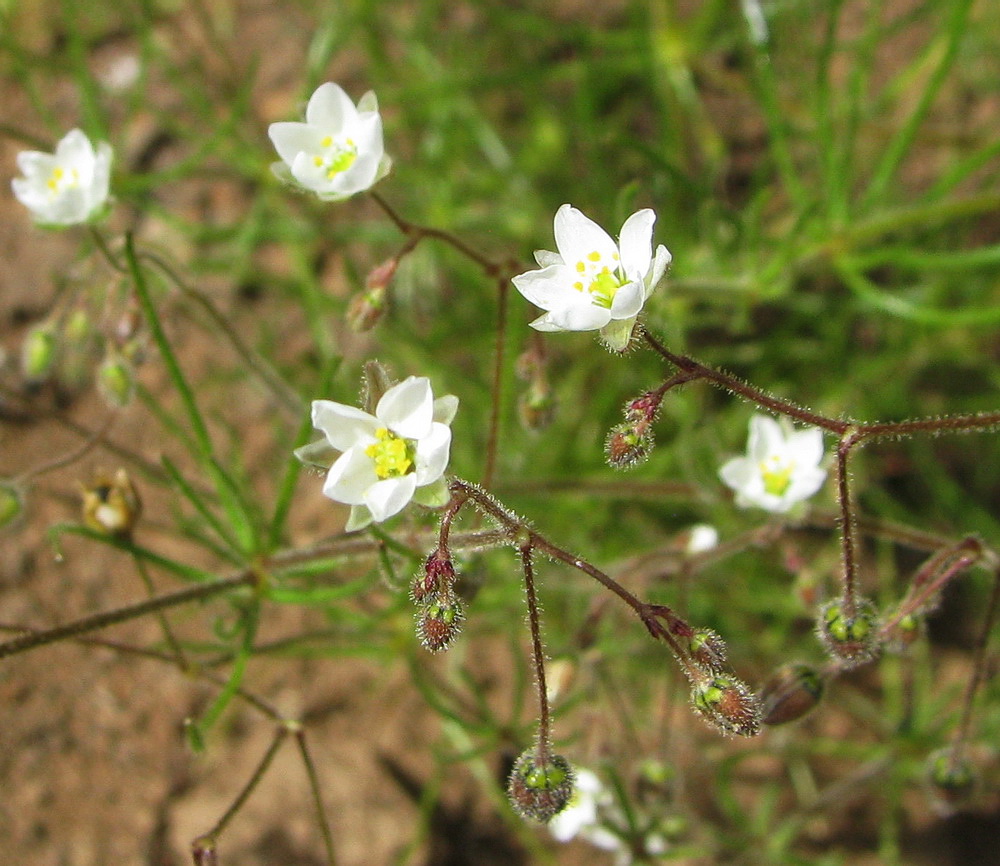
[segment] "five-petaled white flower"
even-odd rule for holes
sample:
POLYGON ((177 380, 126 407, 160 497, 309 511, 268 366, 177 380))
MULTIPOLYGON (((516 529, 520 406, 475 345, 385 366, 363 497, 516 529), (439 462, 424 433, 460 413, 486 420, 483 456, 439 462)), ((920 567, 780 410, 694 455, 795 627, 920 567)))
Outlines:
POLYGON ((334 201, 346 198, 369 188, 388 173, 392 161, 384 152, 382 123, 375 94, 370 91, 364 95, 356 107, 340 86, 329 82, 323 84, 313 93, 306 107, 305 122, 279 122, 269 125, 269 135, 282 161, 272 164, 272 170, 279 178, 316 194, 322 200, 334 201))
POLYGON ((787 418, 782 418, 780 424, 770 417, 757 414, 751 418, 746 456, 731 459, 722 466, 719 473, 722 480, 736 492, 736 504, 742 507, 757 506, 776 513, 785 513, 796 503, 806 499, 818 491, 825 480, 826 472, 820 465, 823 457, 822 431, 816 427, 795 431, 787 418))
POLYGON ((381 522, 400 512, 412 499, 424 505, 439 506, 446 503, 448 494, 443 474, 448 462, 451 439, 450 425, 458 406, 458 398, 450 394, 435 400, 428 378, 412 376, 387 390, 378 402, 373 415, 354 407, 327 400, 317 400, 312 403, 312 420, 315 427, 324 433, 329 446, 342 453, 331 466, 323 487, 323 493, 330 499, 353 506, 346 530, 360 529, 373 521, 381 522))
POLYGON ((625 222, 617 244, 603 229, 570 204, 564 204, 557 211, 554 220, 555 241, 558 252, 539 250, 534 255, 540 268, 512 278, 514 285, 525 298, 547 312, 530 324, 539 331, 574 331, 599 330, 604 343, 613 351, 623 351, 628 344, 639 312, 661 279, 672 257, 662 244, 652 251, 652 234, 656 216, 650 208, 633 213, 625 222))
POLYGON ((100 215, 108 198, 112 149, 106 141, 99 143, 96 150, 86 135, 79 129, 73 129, 59 141, 54 154, 35 151, 22 151, 17 156, 17 164, 24 177, 14 178, 11 185, 16 198, 31 211, 35 222, 41 225, 62 226, 84 223, 100 215))

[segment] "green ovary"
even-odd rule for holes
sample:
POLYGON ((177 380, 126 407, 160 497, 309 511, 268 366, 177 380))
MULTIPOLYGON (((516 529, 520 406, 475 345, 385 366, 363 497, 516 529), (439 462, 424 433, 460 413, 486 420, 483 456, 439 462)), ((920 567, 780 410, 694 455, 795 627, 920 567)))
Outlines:
POLYGON ((764 487, 766 493, 778 497, 784 496, 790 486, 794 467, 792 463, 782 466, 775 457, 768 461, 763 461, 760 466, 764 487))
POLYGON ((357 149, 352 139, 348 139, 342 143, 334 144, 332 137, 328 136, 320 143, 331 152, 325 159, 319 156, 315 157, 316 166, 324 166, 327 179, 332 180, 335 176, 348 170, 357 160, 357 149))
POLYGON ((378 428, 375 433, 377 441, 365 448, 365 454, 373 460, 376 474, 381 480, 402 476, 414 470, 415 447, 413 443, 395 435, 386 428, 378 428))

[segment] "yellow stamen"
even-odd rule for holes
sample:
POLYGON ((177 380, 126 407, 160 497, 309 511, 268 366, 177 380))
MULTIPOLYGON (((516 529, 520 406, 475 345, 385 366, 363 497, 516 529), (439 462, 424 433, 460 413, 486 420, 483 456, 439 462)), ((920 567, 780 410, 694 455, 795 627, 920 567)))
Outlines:
POLYGON ((404 476, 414 469, 414 462, 415 450, 412 443, 395 435, 386 428, 378 428, 375 433, 377 441, 365 448, 365 454, 373 459, 376 475, 381 479, 404 476))

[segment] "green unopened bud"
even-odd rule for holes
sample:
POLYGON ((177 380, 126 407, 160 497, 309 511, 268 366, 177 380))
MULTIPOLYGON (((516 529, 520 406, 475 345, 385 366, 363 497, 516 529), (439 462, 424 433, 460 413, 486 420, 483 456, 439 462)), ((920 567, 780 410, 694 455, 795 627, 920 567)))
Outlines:
POLYGON ((692 701, 694 706, 704 718, 723 733, 744 736, 755 736, 760 732, 761 716, 760 706, 754 694, 741 680, 729 674, 718 674, 695 683, 692 690, 692 701))
POLYGON ((703 670, 710 673, 719 673, 726 667, 727 653, 725 641, 715 631, 705 628, 697 628, 688 639, 688 649, 691 660, 703 670))
POLYGON ((395 381, 386 366, 376 360, 370 360, 364 363, 362 378, 362 395, 361 404, 369 414, 374 414, 381 397, 394 385, 395 381))
POLYGON ((375 327, 385 313, 387 290, 383 285, 373 288, 367 288, 355 294, 349 302, 346 317, 349 328, 356 333, 366 332, 375 327))
POLYGON ((122 355, 113 350, 108 352, 98 368, 97 375, 97 382, 100 393, 111 407, 122 408, 129 404, 133 396, 135 384, 134 370, 130 362, 122 355))
POLYGON ((57 358, 57 342, 54 326, 47 322, 37 325, 30 329, 25 338, 21 350, 21 363, 24 376, 30 381, 37 382, 46 379, 54 368, 57 358))
POLYGON ((928 781, 934 798, 943 811, 952 812, 968 804, 976 790, 976 775, 971 764, 961 754, 957 754, 954 745, 939 750, 930 755, 927 762, 928 781))
POLYGON ((818 634, 829 652, 846 670, 871 661, 878 654, 878 615, 875 607, 870 601, 860 598, 856 600, 854 615, 848 615, 845 600, 835 600, 822 607, 817 628, 818 634))
POLYGON ((518 400, 518 414, 521 425, 528 431, 539 431, 548 427, 554 418, 556 405, 551 390, 542 379, 531 384, 525 392, 521 394, 518 400))
POLYGON ((574 777, 571 766, 562 756, 553 754, 540 763, 536 748, 530 748, 518 758, 509 777, 507 791, 510 802, 521 817, 542 823, 547 823, 567 806, 572 796, 574 788, 574 777))
POLYGON ((822 697, 824 686, 823 680, 813 667, 801 663, 791 663, 778 668, 761 689, 760 698, 762 709, 763 723, 771 726, 783 724, 800 719, 817 706, 822 697))
POLYGON ((0 531, 14 523, 22 513, 24 508, 24 496, 22 490, 11 482, 0 482, 0 531))
POLYGON ((450 595, 433 595, 430 600, 422 604, 417 612, 417 634, 424 647, 431 652, 440 652, 448 649, 460 632, 464 618, 464 610, 458 599, 450 595))

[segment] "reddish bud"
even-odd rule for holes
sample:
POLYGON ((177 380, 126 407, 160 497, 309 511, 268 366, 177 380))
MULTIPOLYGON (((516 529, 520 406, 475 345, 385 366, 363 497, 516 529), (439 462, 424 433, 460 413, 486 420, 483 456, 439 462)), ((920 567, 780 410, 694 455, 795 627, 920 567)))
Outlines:
POLYGON ((416 575, 411 583, 411 598, 416 603, 422 603, 439 594, 450 595, 456 576, 451 559, 439 549, 435 549, 426 559, 423 572, 416 575))
POLYGON ((717 674, 694 684, 692 691, 692 701, 695 707, 704 718, 723 733, 744 736, 755 736, 760 732, 761 712, 758 701, 747 685, 734 676, 726 674, 717 674))
POLYGON ((574 788, 574 778, 572 769, 566 759, 559 755, 549 755, 546 760, 540 761, 535 747, 524 752, 516 762, 508 780, 507 793, 511 804, 521 817, 545 824, 565 808, 571 798, 574 788))
POLYGON ((624 411, 625 421, 637 424, 642 423, 648 425, 654 421, 662 401, 662 395, 655 390, 644 394, 626 404, 624 411))
POLYGON ((361 333, 371 330, 380 320, 386 311, 386 299, 387 291, 385 287, 365 288, 353 296, 348 305, 346 317, 349 328, 356 333, 361 333))
POLYGON ((637 465, 645 460, 648 456, 653 444, 652 435, 647 431, 640 431, 634 424, 621 424, 613 428, 606 441, 605 446, 606 459, 610 466, 617 469, 626 469, 637 465))
POLYGON ((799 720, 817 706, 822 697, 824 689, 823 680, 813 667, 800 663, 791 663, 778 668, 761 689, 760 697, 763 723, 773 726, 799 720))

